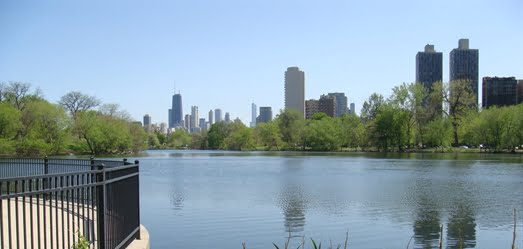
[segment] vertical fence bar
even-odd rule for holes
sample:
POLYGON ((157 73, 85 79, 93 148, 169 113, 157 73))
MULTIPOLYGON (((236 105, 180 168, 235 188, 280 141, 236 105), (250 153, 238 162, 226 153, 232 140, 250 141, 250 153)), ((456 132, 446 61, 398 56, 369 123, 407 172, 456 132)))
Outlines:
POLYGON ((63 191, 64 185, 64 177, 62 176, 60 176, 60 185, 62 189, 60 193, 61 207, 61 211, 62 217, 61 221, 62 239, 62 248, 66 248, 65 245, 65 228, 64 221, 65 219, 64 214, 66 211, 66 209, 64 207, 64 189, 63 191))
MULTIPOLYGON (((21 237, 20 236, 19 225, 19 210, 18 197, 16 197, 15 202, 15 233, 17 238, 21 237)), ((19 182, 20 181, 16 180, 15 181, 14 193, 17 194, 19 190, 18 188, 19 182)), ((17 249, 21 248, 20 247, 20 241, 18 240, 16 241, 17 249)))
MULTIPOLYGON (((3 232, 4 234, 3 224, 4 220, 2 219, 0 222, 0 248, 5 248, 4 245, 4 239, 3 232)), ((0 198, 0 214, 2 215, 3 218, 3 199, 0 198)), ((1 181, 0 182, 0 197, 2 196, 2 185, 3 185, 1 181)))
MULTIPOLYGON (((7 200, 8 216, 8 225, 7 223, 8 229, 8 235, 9 247, 12 247, 12 239, 11 222, 11 203, 10 205, 11 200, 8 196, 7 200)), ((10 193, 10 183, 8 180, 7 185, 7 195, 11 194, 10 193)))
MULTIPOLYGON (((50 237, 49 235, 50 248, 55 248, 53 245, 53 205, 52 201, 53 197, 53 193, 51 192, 50 191, 47 195, 49 200, 49 225, 50 229, 49 231, 50 237)), ((48 188, 51 189, 52 187, 52 179, 54 178, 48 178, 48 188)))
MULTIPOLYGON (((67 209, 68 213, 67 218, 67 229, 69 232, 67 236, 67 248, 69 248, 71 247, 70 240, 70 233, 71 229, 70 226, 70 218, 71 214, 70 209, 70 202, 71 204, 70 198, 70 194, 69 196, 70 190, 68 189, 66 191, 67 209)), ((70 175, 66 176, 66 184, 68 188, 70 186, 70 175)))
MULTIPOLYGON (((134 160, 136 161, 134 162, 137 167, 137 169, 138 175, 136 176, 137 180, 136 182, 137 186, 136 188, 137 190, 136 194, 137 202, 136 210, 138 218, 138 224, 140 224, 140 188, 139 173, 140 171, 139 162, 138 160, 134 160)), ((142 232, 138 231, 137 238, 139 241, 141 238, 141 233, 142 232)))
POLYGON ((28 248, 27 241, 28 238, 26 226, 26 191, 26 181, 28 180, 22 180, 22 191, 24 194, 22 198, 23 212, 23 219, 22 217, 23 222, 23 226, 24 242, 24 248, 28 248))
POLYGON ((96 197, 97 219, 97 230, 98 235, 99 249, 105 249, 105 220, 104 222, 105 216, 105 177, 105 173, 103 163, 97 167, 101 171, 96 174, 96 182, 101 184, 96 186, 96 197))
POLYGON ((34 240, 33 215, 33 192, 32 194, 33 188, 33 179, 29 179, 29 190, 30 194, 29 198, 30 206, 29 204, 30 211, 29 209, 30 217, 30 225, 29 223, 30 229, 30 236, 29 234, 30 239, 29 241, 31 242, 29 248, 34 248, 34 240))
MULTIPOLYGON (((37 209, 37 236, 38 248, 40 249, 41 247, 41 230, 40 223, 41 225, 40 218, 40 197, 41 197, 38 193, 36 196, 37 205, 36 203, 37 209)), ((37 178, 36 187, 36 191, 40 190, 40 182, 37 178)))

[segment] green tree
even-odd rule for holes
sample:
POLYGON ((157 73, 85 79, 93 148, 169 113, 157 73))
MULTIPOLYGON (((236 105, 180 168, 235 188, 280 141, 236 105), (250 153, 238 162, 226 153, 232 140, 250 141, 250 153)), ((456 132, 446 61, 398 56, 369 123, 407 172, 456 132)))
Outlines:
POLYGON ((336 150, 340 147, 342 142, 341 135, 341 131, 338 119, 332 118, 328 116, 323 113, 317 113, 318 115, 315 114, 309 124, 305 128, 305 132, 306 141, 305 145, 313 150, 320 151, 331 151, 336 150))
POLYGON ((378 149, 389 150, 391 146, 397 147, 399 151, 403 151, 408 142, 407 128, 408 116, 407 111, 389 104, 384 104, 379 108, 371 130, 371 132, 374 143, 378 149))
POLYGON ((251 129, 246 127, 242 122, 236 122, 229 125, 229 133, 224 140, 223 144, 225 149, 230 150, 250 150, 255 148, 255 145, 251 129))
POLYGON ((295 110, 291 109, 286 109, 277 116, 275 120, 281 134, 282 141, 286 144, 287 147, 294 148, 300 145, 302 138, 303 130, 305 121, 301 113, 295 110))
POLYGON ((436 147, 440 147, 443 153, 444 147, 450 146, 452 139, 452 131, 450 123, 447 119, 441 117, 441 118, 430 121, 427 125, 426 132, 426 141, 429 146, 436 147))
POLYGON ((17 109, 6 103, 0 103, 0 138, 7 139, 14 139, 17 132, 20 127, 20 118, 21 114, 17 109))
POLYGON ((457 80, 447 84, 439 83, 434 84, 434 89, 430 97, 435 99, 442 98, 444 105, 448 108, 443 108, 444 113, 449 117, 453 131, 453 142, 454 146, 458 146, 460 143, 460 127, 462 124, 465 116, 467 116, 469 112, 477 112, 477 106, 475 93, 473 92, 472 87, 469 81, 457 80))
POLYGON ((202 132, 198 133, 193 133, 189 136, 191 136, 191 139, 190 148, 204 150, 208 148, 208 136, 207 138, 208 133, 206 132, 202 132))
POLYGON ((281 146, 282 142, 281 136, 276 123, 274 122, 269 122, 265 123, 258 123, 255 128, 254 131, 254 136, 258 142, 260 144, 270 150, 275 147, 278 151, 280 146, 281 146))
POLYGON ((340 118, 341 134, 341 145, 346 147, 353 148, 357 148, 362 146, 364 141, 365 126, 362 123, 360 118, 355 115, 344 115, 340 118))
POLYGON ((385 99, 382 95, 377 93, 373 93, 363 104, 361 112, 361 118, 364 123, 367 123, 375 119, 377 113, 380 106, 385 103, 385 99))
POLYGON ((226 146, 224 146, 224 141, 226 137, 227 137, 229 133, 229 129, 228 125, 224 122, 219 122, 212 125, 208 133, 208 145, 210 149, 222 149, 226 146))
POLYGON ((188 134, 185 130, 181 129, 176 129, 175 131, 168 136, 166 142, 168 146, 168 147, 177 148, 184 148, 189 146, 191 142, 192 139, 190 134, 188 134))

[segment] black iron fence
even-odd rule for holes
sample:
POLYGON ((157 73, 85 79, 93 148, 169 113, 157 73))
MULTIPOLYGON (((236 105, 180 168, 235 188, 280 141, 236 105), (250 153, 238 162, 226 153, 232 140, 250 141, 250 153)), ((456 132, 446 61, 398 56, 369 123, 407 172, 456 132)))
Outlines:
POLYGON ((125 159, 121 161, 65 159, 16 159, 0 158, 0 248, 72 248, 83 240, 87 241, 91 248, 103 249, 124 248, 135 239, 139 239, 140 214, 139 207, 139 161, 131 163, 125 159))

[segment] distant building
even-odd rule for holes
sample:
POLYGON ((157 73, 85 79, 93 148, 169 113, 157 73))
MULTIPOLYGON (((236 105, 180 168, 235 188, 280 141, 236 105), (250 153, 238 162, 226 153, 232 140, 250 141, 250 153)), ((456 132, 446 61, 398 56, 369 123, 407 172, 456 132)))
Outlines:
POLYGON ((199 127, 199 119, 198 106, 191 106, 191 124, 190 129, 192 133, 193 128, 199 127))
POLYGON ((425 88, 431 90, 434 83, 442 81, 443 67, 443 54, 440 52, 436 52, 433 45, 427 44, 425 47, 424 52, 418 52, 416 55, 416 82, 423 84, 425 88))
POLYGON ((251 108, 251 120, 250 127, 252 128, 256 126, 257 112, 257 107, 255 103, 252 103, 251 108))
POLYGON ((169 128, 172 128, 173 124, 172 126, 172 109, 168 109, 168 124, 169 128))
POLYGON ((310 99, 305 101, 306 115, 305 119, 312 119, 312 117, 315 113, 319 112, 319 100, 314 99, 310 99))
POLYGON ((337 92, 338 93, 328 93, 328 96, 335 98, 336 108, 335 116, 338 117, 342 116, 342 115, 347 113, 347 103, 348 101, 346 96, 345 93, 341 93, 337 92))
POLYGON ((479 75, 479 49, 469 49, 469 39, 460 39, 459 42, 458 48, 454 49, 450 52, 450 82, 458 80, 464 80, 469 82, 473 91, 476 96, 475 104, 477 105, 479 96, 478 95, 479 81, 478 83, 479 75))
POLYGON ((211 109, 208 114, 208 121, 210 127, 213 123, 213 120, 214 114, 212 109, 211 109))
POLYGON ((503 106, 516 105, 518 100, 517 99, 517 95, 518 91, 517 86, 517 81, 515 77, 483 77, 482 88, 483 95, 482 100, 482 108, 488 108, 494 106, 503 106))
POLYGON ((222 120, 223 122, 222 114, 222 110, 220 109, 215 109, 214 115, 215 113, 215 118, 214 122, 217 123, 221 122, 222 120))
POLYGON ((518 80, 518 104, 523 103, 523 80, 518 80))
POLYGON ((226 112, 225 115, 225 120, 224 118, 225 123, 230 123, 231 121, 229 112, 226 112))
POLYGON ((151 124, 151 116, 149 114, 145 114, 143 118, 143 125, 144 127, 151 126, 152 122, 151 124))
POLYGON ((293 109, 301 113, 302 117, 305 117, 305 79, 304 72, 300 71, 298 67, 289 67, 285 73, 285 84, 284 88, 285 92, 285 109, 293 109))
POLYGON ((272 121, 273 116, 272 111, 272 107, 261 107, 259 108, 260 114, 257 118, 257 122, 259 123, 263 123, 272 121))
POLYGON ((326 95, 321 95, 319 101, 319 111, 324 113, 331 117, 335 117, 336 111, 336 101, 334 97, 326 95))
POLYGON ((351 103, 350 106, 349 113, 352 115, 356 115, 355 108, 355 103, 351 103))
POLYGON ((160 133, 165 134, 167 134, 168 130, 168 127, 166 123, 162 122, 159 127, 159 129, 160 133))
POLYGON ((206 131, 207 129, 207 124, 205 118, 200 118, 199 121, 199 127, 201 131, 206 131))
POLYGON ((191 115, 187 114, 186 113, 184 121, 185 125, 185 129, 188 131, 190 131, 191 125, 191 115))
POLYGON ((170 122, 170 128, 174 128, 183 126, 183 121, 182 123, 183 117, 182 100, 182 96, 178 93, 179 94, 174 94, 172 97, 172 104, 170 122))

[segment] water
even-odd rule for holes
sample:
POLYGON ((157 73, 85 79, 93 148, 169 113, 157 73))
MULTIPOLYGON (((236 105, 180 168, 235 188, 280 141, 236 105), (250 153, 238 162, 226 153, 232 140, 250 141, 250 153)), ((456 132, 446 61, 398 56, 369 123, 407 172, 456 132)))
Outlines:
MULTIPOLYGON (((246 242, 247 248, 273 248, 273 241, 282 248, 290 232, 292 248, 296 248, 305 235, 307 248, 310 248, 310 238, 320 241, 326 249, 332 240, 333 246, 344 243, 347 230, 349 235, 349 248, 406 248, 409 239, 414 236, 409 248, 437 248, 439 237, 439 226, 443 225, 444 248, 459 248, 461 242, 464 248, 510 248, 512 241, 513 209, 517 208, 523 217, 523 161, 520 156, 500 155, 398 155, 319 153, 289 153, 177 151, 149 151, 146 156, 139 158, 141 167, 141 220, 151 233, 151 248, 242 248, 242 242, 246 242)), ((518 217, 518 248, 523 248, 523 219, 518 217)))

